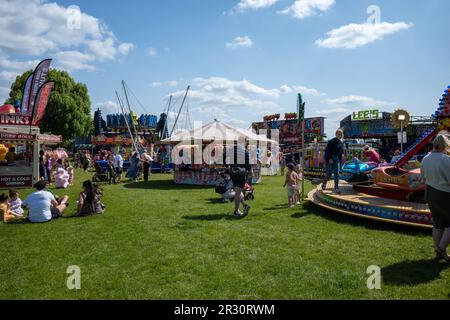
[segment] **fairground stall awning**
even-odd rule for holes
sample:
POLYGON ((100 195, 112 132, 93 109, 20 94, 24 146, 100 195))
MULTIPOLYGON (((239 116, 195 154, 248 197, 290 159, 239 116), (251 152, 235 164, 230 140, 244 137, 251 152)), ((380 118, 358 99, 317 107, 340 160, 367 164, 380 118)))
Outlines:
POLYGON ((201 127, 189 131, 181 132, 161 141, 162 144, 173 144, 195 140, 201 140, 204 142, 221 141, 230 142, 237 141, 240 139, 244 139, 253 142, 257 142, 276 143, 276 141, 270 140, 264 135, 258 135, 252 131, 233 127, 225 123, 216 120, 201 127))

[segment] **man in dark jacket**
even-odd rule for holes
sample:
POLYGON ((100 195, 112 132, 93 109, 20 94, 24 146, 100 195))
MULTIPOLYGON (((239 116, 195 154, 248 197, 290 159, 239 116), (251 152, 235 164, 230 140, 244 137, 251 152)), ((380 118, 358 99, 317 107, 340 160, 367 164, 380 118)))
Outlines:
POLYGON ((340 195, 339 184, 339 168, 342 161, 343 149, 343 141, 344 135, 342 129, 338 129, 336 132, 336 137, 330 140, 327 145, 325 152, 324 159, 326 163, 326 176, 323 182, 322 186, 322 190, 325 190, 327 185, 328 180, 330 179, 332 174, 334 175, 334 192, 340 195))

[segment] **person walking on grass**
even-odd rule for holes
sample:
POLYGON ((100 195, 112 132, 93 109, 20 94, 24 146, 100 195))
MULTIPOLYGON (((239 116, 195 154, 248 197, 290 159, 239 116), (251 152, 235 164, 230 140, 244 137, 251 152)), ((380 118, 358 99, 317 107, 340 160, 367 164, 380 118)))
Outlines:
POLYGON ((450 157, 448 154, 450 150, 450 145, 448 139, 440 133, 433 142, 433 151, 425 157, 422 162, 421 173, 426 186, 425 198, 432 214, 433 220, 433 237, 436 255, 437 260, 444 260, 450 263, 450 258, 447 252, 447 249, 450 243, 450 210, 447 203, 450 198, 450 157))
POLYGON ((250 160, 250 156, 247 148, 238 145, 234 147, 234 163, 231 167, 230 172, 231 177, 234 187, 235 194, 234 201, 234 211, 233 216, 240 217, 248 214, 251 207, 245 202, 245 198, 243 192, 244 187, 247 180, 248 175, 251 171, 250 160), (242 204, 244 212, 240 212, 240 205, 242 204))
POLYGON ((326 164, 326 175, 324 180, 322 184, 322 190, 326 190, 328 180, 330 179, 332 174, 334 175, 334 192, 340 195, 339 184, 339 175, 340 165, 342 161, 343 151, 343 141, 344 135, 342 129, 338 129, 336 132, 336 136, 328 142, 325 151, 324 159, 326 164))
POLYGON ((297 196, 296 198, 297 190, 297 186, 299 182, 299 178, 297 173, 296 173, 294 164, 290 163, 287 166, 288 169, 283 187, 287 187, 288 200, 288 204, 289 208, 293 208, 295 203, 297 203, 297 196))
POLYGON ((113 163, 115 175, 115 180, 114 178, 115 183, 120 183, 121 181, 122 174, 123 168, 123 164, 124 160, 121 153, 117 153, 114 157, 113 159, 113 163))

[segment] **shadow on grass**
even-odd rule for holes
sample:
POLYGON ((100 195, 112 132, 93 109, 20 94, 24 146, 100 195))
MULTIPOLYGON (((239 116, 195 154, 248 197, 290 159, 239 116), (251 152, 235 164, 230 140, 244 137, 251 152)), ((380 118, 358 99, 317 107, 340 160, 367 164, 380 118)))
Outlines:
POLYGON ((124 182, 124 188, 135 189, 143 189, 166 190, 189 190, 193 189, 195 190, 210 189, 213 187, 209 186, 182 185, 176 184, 171 180, 148 180, 150 181, 124 182))
POLYGON ((206 200, 211 204, 228 204, 232 202, 233 201, 226 200, 228 201, 224 202, 223 203, 222 198, 219 197, 215 198, 211 198, 206 200))
POLYGON ((440 278, 440 273, 450 267, 448 263, 439 262, 433 259, 421 259, 423 260, 411 261, 406 261, 394 264, 384 268, 382 268, 382 276, 385 283, 393 285, 402 286, 404 285, 411 286, 430 282, 436 279, 440 278))
POLYGON ((265 208, 262 210, 266 211, 269 211, 285 209, 289 209, 287 204, 277 204, 279 205, 275 205, 272 207, 265 208))
POLYGON ((307 211, 310 214, 314 214, 320 217, 333 222, 341 223, 357 227, 363 227, 370 230, 385 231, 390 231, 397 232, 409 235, 415 235, 419 234, 428 235, 431 233, 429 229, 419 227, 402 225, 369 219, 361 217, 347 215, 336 212, 322 208, 316 205, 311 202, 306 202, 308 203, 303 204, 303 209, 307 211))
POLYGON ((230 214, 209 214, 211 215, 205 214, 207 215, 189 216, 183 216, 182 218, 187 220, 200 221, 217 221, 225 219, 226 220, 241 220, 245 218, 246 218, 246 216, 236 217, 230 214))

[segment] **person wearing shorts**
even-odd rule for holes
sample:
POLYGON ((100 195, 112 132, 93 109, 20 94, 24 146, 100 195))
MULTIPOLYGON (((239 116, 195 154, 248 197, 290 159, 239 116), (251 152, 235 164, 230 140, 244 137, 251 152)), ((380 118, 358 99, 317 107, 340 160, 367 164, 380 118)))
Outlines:
POLYGON ((433 142, 433 151, 425 157, 422 162, 421 173, 427 187, 425 197, 433 217, 433 239, 435 247, 436 259, 450 262, 450 258, 447 252, 447 249, 450 243, 450 211, 446 204, 450 198, 450 157, 448 153, 450 149, 450 145, 448 140, 444 134, 439 134, 433 142))
POLYGON ((59 201, 56 200, 53 194, 45 190, 47 186, 47 181, 39 181, 34 185, 37 191, 31 194, 27 197, 23 203, 23 205, 29 209, 29 213, 28 217, 29 221, 38 223, 45 222, 58 218, 62 216, 63 212, 68 206, 68 196, 65 196, 59 201))
POLYGON ((248 150, 240 146, 235 146, 234 151, 234 163, 231 167, 230 171, 230 175, 233 183, 235 193, 234 204, 234 216, 241 216, 249 214, 250 206, 245 202, 245 198, 243 192, 244 186, 246 182, 247 177, 247 173, 251 171, 250 160, 250 156, 248 150), (242 203, 244 212, 241 212, 239 208, 242 203))

